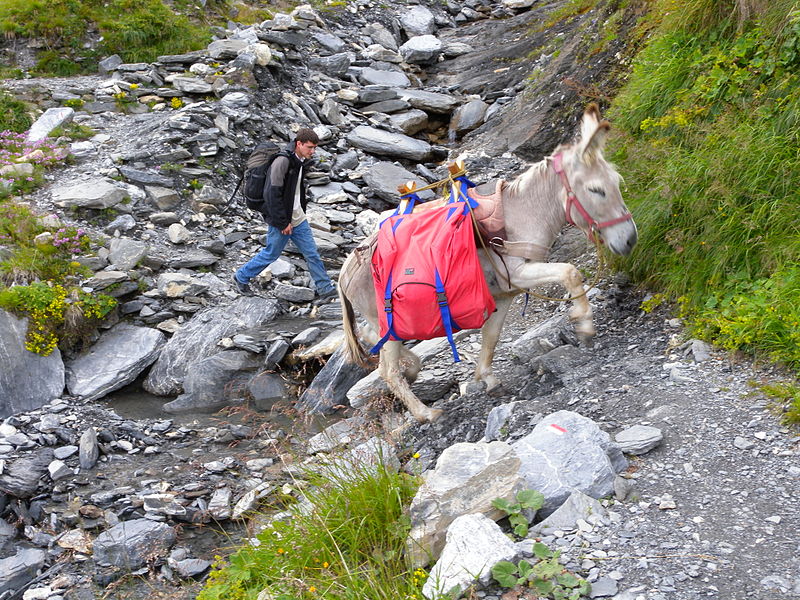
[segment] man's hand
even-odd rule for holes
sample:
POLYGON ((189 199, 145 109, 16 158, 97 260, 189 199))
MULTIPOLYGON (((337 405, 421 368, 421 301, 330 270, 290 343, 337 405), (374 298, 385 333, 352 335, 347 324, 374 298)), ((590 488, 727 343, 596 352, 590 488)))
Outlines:
POLYGON ((290 223, 287 227, 280 231, 284 235, 291 235, 293 228, 291 224, 290 223))

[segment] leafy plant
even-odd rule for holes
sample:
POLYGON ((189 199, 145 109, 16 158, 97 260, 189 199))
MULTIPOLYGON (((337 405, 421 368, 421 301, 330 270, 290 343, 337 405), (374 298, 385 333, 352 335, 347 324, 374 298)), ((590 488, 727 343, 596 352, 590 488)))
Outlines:
POLYGON ((497 498, 492 501, 492 506, 507 513, 509 522, 512 527, 515 534, 520 537, 527 537, 528 529, 528 519, 522 514, 525 509, 538 510, 544 505, 544 497, 540 492, 532 490, 523 490, 516 493, 516 502, 512 503, 507 500, 501 498, 497 498))
POLYGON ((560 551, 552 552, 544 543, 536 542, 533 547, 533 553, 536 561, 532 564, 524 559, 515 564, 509 561, 498 562, 492 569, 492 575, 499 585, 510 588, 519 586, 531 588, 538 597, 542 596, 556 600, 576 600, 590 592, 590 585, 586 580, 566 571, 559 561, 560 551))

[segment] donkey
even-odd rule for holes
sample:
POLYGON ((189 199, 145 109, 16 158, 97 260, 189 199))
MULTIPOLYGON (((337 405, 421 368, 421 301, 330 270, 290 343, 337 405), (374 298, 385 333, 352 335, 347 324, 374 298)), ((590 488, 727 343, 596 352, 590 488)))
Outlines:
MULTIPOLYGON (((483 381, 489 390, 500 384, 492 370, 493 356, 507 312, 515 296, 542 284, 560 283, 573 303, 568 316, 581 340, 588 343, 595 334, 591 307, 584 292, 582 275, 571 263, 544 263, 549 249, 565 224, 569 223, 581 229, 591 241, 604 244, 612 253, 625 256, 630 253, 637 241, 637 228, 623 201, 619 187, 621 179, 614 167, 603 158, 603 150, 610 126, 601 116, 597 106, 591 103, 582 116, 578 141, 572 144, 559 146, 552 155, 531 166, 511 183, 484 184, 475 188, 477 198, 496 190, 502 195, 499 205, 493 209, 493 216, 503 215, 499 236, 494 237, 489 245, 478 249, 483 271, 496 304, 496 310, 482 327, 482 346, 475 370, 475 380, 483 381)), ((342 304, 346 351, 350 359, 363 366, 367 364, 367 355, 360 343, 355 328, 354 306, 367 321, 360 331, 361 336, 370 346, 378 341, 378 315, 371 272, 371 259, 376 233, 345 259, 339 279, 339 295, 342 304)), ((399 341, 388 341, 380 351, 379 372, 390 390, 420 422, 435 421, 443 411, 425 406, 412 392, 408 381, 414 381, 420 369, 420 359, 399 341)))

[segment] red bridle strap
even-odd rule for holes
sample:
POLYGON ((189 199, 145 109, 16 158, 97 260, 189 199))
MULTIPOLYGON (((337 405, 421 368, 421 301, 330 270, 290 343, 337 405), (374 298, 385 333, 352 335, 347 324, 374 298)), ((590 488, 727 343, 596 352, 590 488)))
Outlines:
POLYGON ((572 189, 566 174, 563 168, 563 154, 560 152, 553 156, 552 162, 554 171, 559 175, 563 186, 567 194, 566 215, 567 222, 571 225, 577 226, 571 216, 571 212, 573 204, 588 225, 588 229, 587 236, 591 242, 595 242, 595 231, 599 232, 603 228, 611 226, 632 219, 632 214, 628 212, 617 218, 602 222, 598 222, 590 216, 588 212, 582 205, 572 189))

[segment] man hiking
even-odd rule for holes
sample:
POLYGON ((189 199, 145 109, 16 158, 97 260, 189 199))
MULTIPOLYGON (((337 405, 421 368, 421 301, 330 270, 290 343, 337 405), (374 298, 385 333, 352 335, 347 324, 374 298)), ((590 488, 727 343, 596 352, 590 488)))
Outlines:
POLYGON ((271 165, 264 185, 262 214, 269 227, 266 239, 266 246, 233 274, 233 281, 239 292, 245 295, 253 294, 248 283, 278 258, 291 238, 305 258, 319 298, 324 299, 332 297, 336 294, 336 288, 325 270, 305 214, 307 204, 305 176, 319 141, 317 134, 310 128, 300 128, 293 140, 276 156, 271 165))

